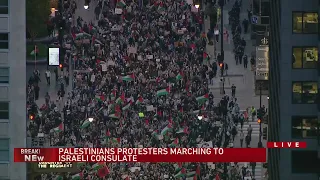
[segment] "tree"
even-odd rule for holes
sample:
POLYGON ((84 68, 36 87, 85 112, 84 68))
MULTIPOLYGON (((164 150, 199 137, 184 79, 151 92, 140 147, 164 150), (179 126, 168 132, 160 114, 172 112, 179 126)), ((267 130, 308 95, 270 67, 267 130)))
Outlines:
POLYGON ((46 27, 46 23, 48 19, 51 12, 50 11, 50 1, 48 0, 27 0, 26 3, 26 15, 27 31, 28 32, 32 40, 33 39, 39 35, 39 36, 44 35, 44 32, 47 32, 46 27))

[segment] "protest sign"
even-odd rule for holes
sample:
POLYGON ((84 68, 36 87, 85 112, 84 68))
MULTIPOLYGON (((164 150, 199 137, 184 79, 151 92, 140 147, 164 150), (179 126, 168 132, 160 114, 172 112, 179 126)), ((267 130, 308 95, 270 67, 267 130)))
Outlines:
POLYGON ((107 70, 107 65, 105 64, 101 64, 101 68, 103 72, 106 72, 107 70))
POLYGON ((123 10, 119 8, 115 8, 115 14, 122 14, 123 10))
POLYGON ((154 109, 153 105, 150 105, 146 106, 146 108, 148 112, 153 111, 154 111, 154 109))
POLYGON ((137 52, 137 48, 132 46, 130 46, 130 48, 129 46, 127 50, 128 54, 136 54, 137 52))
POLYGON ((142 56, 140 55, 138 55, 137 59, 141 61, 142 60, 143 60, 142 56))
POLYGON ((213 146, 212 141, 207 141, 209 142, 204 142, 200 143, 197 145, 199 149, 200 148, 213 148, 213 146))
POLYGON ((180 34, 184 34, 184 31, 182 30, 178 30, 178 32, 176 33, 180 34))
POLYGON ((150 60, 151 59, 153 59, 153 55, 147 55, 146 58, 150 60))
POLYGON ((95 74, 91 75, 91 82, 94 82, 95 80, 95 75, 93 75, 95 74))

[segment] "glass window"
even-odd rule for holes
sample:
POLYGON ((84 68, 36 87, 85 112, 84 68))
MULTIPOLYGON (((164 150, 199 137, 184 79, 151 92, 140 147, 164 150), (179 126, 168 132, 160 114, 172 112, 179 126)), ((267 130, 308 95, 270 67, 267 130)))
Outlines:
POLYGON ((296 104, 302 103, 302 86, 301 82, 296 82, 294 83, 293 84, 293 103, 296 104))
POLYGON ((311 13, 297 12, 293 12, 292 16, 293 20, 293 32, 296 33, 304 33, 308 34, 309 33, 314 34, 318 33, 318 13, 311 13))
POLYGON ((293 47, 293 51, 292 58, 293 68, 304 68, 308 69, 317 68, 318 56, 318 48, 316 47, 293 47))
POLYGON ((0 102, 0 119, 9 119, 9 102, 0 102))
POLYGON ((292 173, 318 173, 320 168, 320 160, 318 157, 318 152, 316 151, 307 151, 309 150, 303 151, 294 150, 291 152, 292 158, 292 164, 291 162, 292 168, 292 173))
POLYGON ((292 138, 317 138, 318 131, 320 123, 320 122, 317 117, 292 117, 292 138))
POLYGON ((9 68, 3 68, 5 67, 2 68, 1 66, 0 71, 0 83, 9 83, 9 68))
POLYGON ((302 100, 303 102, 301 103, 311 104, 316 102, 318 91, 317 83, 315 82, 303 82, 302 85, 303 94, 302 95, 302 100))
POLYGON ((9 47, 9 34, 7 33, 0 33, 0 49, 8 49, 9 47))
POLYGON ((304 32, 301 30, 303 29, 302 27, 303 13, 301 12, 294 12, 292 16, 293 16, 293 32, 296 33, 300 33, 304 32))
POLYGON ((8 14, 8 9, 9 11, 8 4, 8 0, 0 0, 0 14, 8 14))
POLYGON ((292 100, 294 104, 312 104, 316 102, 318 91, 317 82, 294 82, 292 86, 292 100))
POLYGON ((10 148, 9 143, 9 139, 0 139, 0 161, 9 161, 9 150, 10 148))
POLYGON ((293 48, 293 52, 292 57, 293 68, 302 68, 302 48, 293 48))
POLYGON ((318 13, 304 13, 303 16, 303 33, 314 33, 314 34, 318 33, 318 13))

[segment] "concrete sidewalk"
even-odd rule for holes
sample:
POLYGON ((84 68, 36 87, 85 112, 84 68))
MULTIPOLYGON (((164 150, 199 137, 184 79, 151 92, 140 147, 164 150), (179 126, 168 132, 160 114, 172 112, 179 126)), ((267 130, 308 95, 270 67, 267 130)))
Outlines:
MULTIPOLYGON (((255 83, 254 80, 254 72, 250 68, 250 63, 247 69, 244 68, 243 64, 236 65, 234 57, 232 36, 229 24, 228 22, 229 16, 228 12, 231 10, 234 2, 230 1, 229 3, 224 6, 223 14, 224 16, 224 28, 230 33, 229 40, 230 41, 224 40, 224 51, 225 57, 224 61, 228 66, 229 70, 227 76, 225 76, 225 81, 224 85, 226 94, 231 95, 231 86, 234 84, 236 87, 236 97, 238 100, 239 105, 242 110, 246 109, 247 107, 254 106, 258 109, 260 102, 260 97, 255 95, 254 88, 255 83)), ((223 95, 220 92, 221 85, 220 80, 221 80, 220 73, 219 69, 217 73, 218 77, 214 78, 214 82, 211 86, 209 84, 210 90, 214 94, 216 102, 220 100, 223 95)), ((245 55, 247 55, 250 61, 251 56, 251 52, 255 50, 255 46, 252 46, 252 42, 250 38, 250 31, 246 34, 242 34, 247 44, 245 50, 245 55)), ((248 16, 246 10, 251 4, 247 1, 243 1, 240 17, 241 21, 248 16)), ((209 56, 214 57, 214 47, 208 45, 206 50, 211 55, 209 56)), ((267 106, 268 101, 266 96, 262 96, 262 105, 267 106)), ((221 52, 220 38, 219 41, 216 45, 217 54, 221 52)), ((209 27, 209 18, 205 22, 205 27, 209 27)), ((219 28, 221 26, 219 20, 218 24, 219 28)), ((206 28, 207 33, 208 28, 206 28)))

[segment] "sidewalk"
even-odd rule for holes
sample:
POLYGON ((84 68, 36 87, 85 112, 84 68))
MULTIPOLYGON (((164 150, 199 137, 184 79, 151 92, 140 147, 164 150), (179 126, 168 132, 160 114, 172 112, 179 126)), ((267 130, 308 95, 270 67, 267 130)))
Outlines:
MULTIPOLYGON (((228 21, 229 17, 228 13, 232 8, 234 2, 230 2, 224 6, 223 14, 224 16, 224 27, 230 33, 229 42, 224 40, 224 51, 225 57, 224 62, 229 66, 228 74, 225 78, 225 82, 224 85, 226 94, 231 95, 231 86, 234 84, 236 87, 236 97, 238 101, 241 110, 243 110, 251 106, 259 107, 260 101, 260 97, 255 95, 254 88, 254 72, 250 70, 250 65, 248 65, 248 69, 244 69, 243 65, 237 65, 234 58, 232 37, 231 32, 228 21)), ((224 95, 220 94, 221 83, 219 84, 221 78, 218 75, 214 80, 214 84, 209 85, 210 91, 214 94, 216 102, 221 100, 220 99, 224 95)), ((251 57, 251 52, 255 50, 255 46, 252 46, 252 41, 250 38, 250 32, 242 35, 246 41, 247 45, 246 46, 245 53, 248 57, 249 61, 251 57)), ((242 8, 240 15, 241 21, 248 16, 246 10, 251 4, 247 1, 243 1, 242 8)), ((207 46, 207 51, 211 57, 214 57, 214 46, 207 46)), ((268 101, 266 96, 262 96, 262 105, 267 106, 268 101)), ((220 38, 219 42, 216 44, 217 54, 221 52, 220 42, 220 38)), ((209 25, 210 20, 205 20, 206 33, 207 32, 209 25)), ((218 22, 218 26, 220 27, 220 22, 218 22)), ((219 75, 220 70, 216 73, 219 75)))

